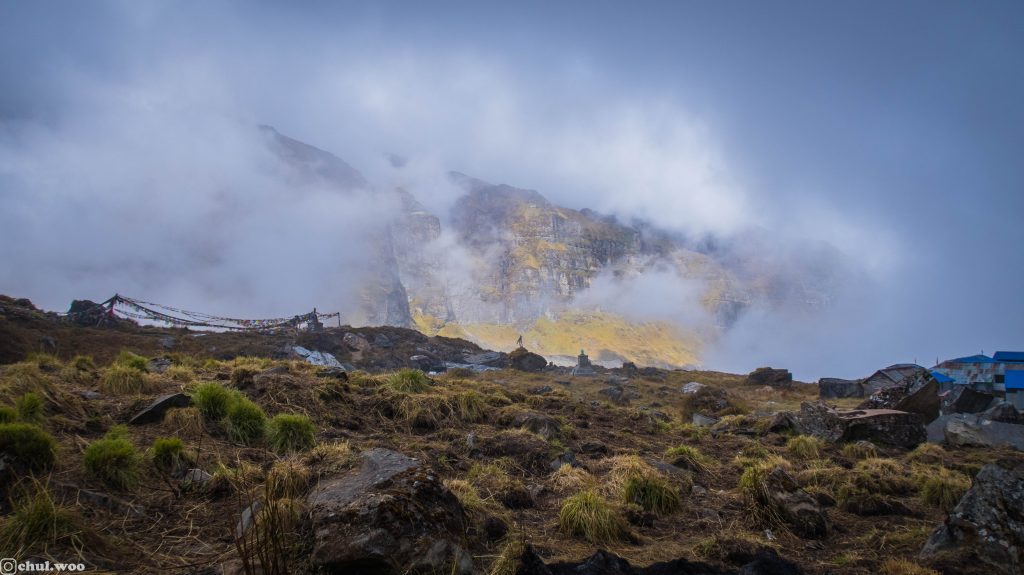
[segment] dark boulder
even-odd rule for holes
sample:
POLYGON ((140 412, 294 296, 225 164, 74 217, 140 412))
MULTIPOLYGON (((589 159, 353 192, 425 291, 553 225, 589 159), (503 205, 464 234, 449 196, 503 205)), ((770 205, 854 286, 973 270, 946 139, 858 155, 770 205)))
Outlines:
POLYGON ((489 367, 502 368, 508 366, 508 357, 505 353, 493 351, 464 356, 464 364, 481 365, 489 367))
POLYGON ((548 415, 538 412, 528 411, 516 414, 512 421, 512 425, 532 432, 546 439, 550 439, 559 434, 561 428, 558 420, 548 415))
POLYGON ((827 535, 831 526, 827 513, 815 498, 801 488, 794 478, 781 467, 777 467, 765 476, 763 488, 759 490, 759 497, 764 499, 758 502, 775 511, 792 529, 798 535, 809 538, 820 538, 827 535))
POLYGON ((794 430, 801 434, 814 436, 832 443, 865 440, 878 444, 890 445, 907 448, 913 448, 927 439, 923 415, 887 409, 836 410, 820 402, 814 403, 802 403, 800 412, 791 412, 782 418, 778 418, 780 427, 783 419, 790 424, 794 430))
POLYGON ((749 385, 760 386, 785 387, 790 387, 793 382, 792 374, 787 369, 777 369, 769 367, 762 367, 756 369, 747 376, 745 383, 749 385))
POLYGON ((520 466, 537 473, 543 473, 549 470, 549 462, 558 454, 548 442, 536 434, 521 430, 508 430, 497 433, 493 436, 481 439, 480 443, 483 454, 492 457, 508 457, 514 460, 520 466))
POLYGON ((972 486, 938 529, 931 536, 922 549, 922 558, 930 559, 947 550, 974 555, 997 573, 1018 575, 1024 571, 1024 462, 1001 462, 984 466, 975 478, 972 486))
MULTIPOLYGON (((990 412, 985 412, 981 414, 955 414, 941 417, 936 423, 944 420, 943 437, 947 445, 959 447, 988 447, 1009 446, 1024 452, 1024 425, 989 419, 985 416, 990 412)), ((1004 413, 998 416, 1007 418, 1004 413)))
POLYGON ((845 398, 852 397, 863 397, 864 393, 864 388, 859 380, 850 380, 835 378, 821 378, 818 383, 819 389, 819 397, 823 399, 845 398))
POLYGON ((947 398, 943 403, 943 413, 978 413, 987 410, 992 404, 995 398, 993 394, 979 391, 965 385, 957 385, 947 398))
POLYGON ((547 365, 547 361, 540 355, 530 352, 524 348, 520 347, 510 353, 507 357, 509 367, 516 370, 530 372, 538 372, 543 370, 547 365))
POLYGON ((612 402, 616 404, 623 405, 628 404, 630 401, 629 397, 623 388, 618 386, 610 386, 599 391, 599 393, 607 397, 612 402))
POLYGON ((191 397, 182 393, 176 393, 160 396, 148 406, 133 417, 128 423, 135 425, 151 423, 156 423, 162 421, 167 411, 173 408, 181 408, 190 406, 193 403, 191 397))
POLYGON ((323 572, 387 574, 437 572, 469 574, 473 572, 472 556, 461 546, 467 524, 465 514, 456 497, 443 487, 437 475, 424 468, 417 460, 389 450, 377 448, 362 453, 363 462, 360 469, 325 482, 309 496, 313 534, 312 565, 323 572))

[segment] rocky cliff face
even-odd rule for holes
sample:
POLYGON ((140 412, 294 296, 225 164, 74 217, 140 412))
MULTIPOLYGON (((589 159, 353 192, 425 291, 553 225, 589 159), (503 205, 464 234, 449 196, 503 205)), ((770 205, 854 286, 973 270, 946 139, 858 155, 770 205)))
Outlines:
MULTIPOLYGON (((351 321, 374 325, 414 326, 426 333, 468 338, 492 349, 510 350, 521 333, 528 347, 548 356, 574 357, 581 347, 589 349, 599 362, 630 360, 652 365, 678 366, 698 362, 702 343, 730 326, 749 305, 760 302, 772 305, 795 301, 810 307, 826 303, 832 279, 827 252, 819 254, 820 269, 793 267, 789 261, 758 257, 758 239, 693 244, 683 237, 636 222, 624 223, 586 209, 576 210, 555 205, 535 191, 490 183, 454 172, 449 178, 465 192, 447 214, 433 214, 404 189, 373 192, 399 206, 398 214, 367 239, 368 261, 364 270, 360 306, 351 321), (690 307, 702 316, 701 321, 664 317, 632 317, 622 309, 622 303, 595 295, 596 288, 656 276, 660 282, 678 282, 679 290, 660 290, 658 297, 668 307, 690 307), (794 268, 805 271, 792 278, 794 268)), ((335 156, 266 129, 273 149, 294 169, 299 180, 319 179, 345 192, 370 187, 359 172, 335 156)))

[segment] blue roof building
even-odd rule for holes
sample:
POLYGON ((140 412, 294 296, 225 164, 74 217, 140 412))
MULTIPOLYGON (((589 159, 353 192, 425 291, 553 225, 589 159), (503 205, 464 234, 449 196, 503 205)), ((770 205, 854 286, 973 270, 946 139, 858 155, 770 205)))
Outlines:
POLYGON ((994 354, 993 359, 995 362, 1004 363, 1024 363, 1024 352, 999 351, 994 354))
POLYGON ((1019 410, 1024 410, 1024 370, 1009 370, 1005 372, 1005 384, 1006 401, 1015 407, 1019 410))

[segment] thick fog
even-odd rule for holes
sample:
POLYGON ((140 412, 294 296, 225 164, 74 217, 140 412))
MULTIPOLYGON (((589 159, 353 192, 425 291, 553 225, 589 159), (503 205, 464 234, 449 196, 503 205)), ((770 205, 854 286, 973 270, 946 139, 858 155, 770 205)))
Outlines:
MULTIPOLYGON (((829 303, 810 315, 798 303, 751 309, 703 358, 708 368, 743 371, 762 365, 789 367, 801 378, 861 376, 887 364, 1024 347, 1024 255, 1024 163, 1019 160, 1024 144, 1024 7, 1017 3, 881 3, 696 6, 677 3, 517 3, 499 8, 473 3, 5 2, 0 11, 0 293, 29 298, 46 309, 65 309, 72 298, 104 299, 116 292, 200 311, 253 317, 347 308, 355 298, 364 264, 373 259, 363 240, 396 206, 367 190, 341 194, 314 183, 298 183, 267 146, 260 124, 343 157, 381 191, 402 185, 442 216, 462 192, 444 177, 448 170, 538 191, 557 204, 646 220, 696 240, 757 238, 766 265, 785 266, 792 247, 824 242, 833 249, 842 280, 829 303)), ((690 303, 701 290, 670 272, 659 271, 624 285, 600 277, 584 301, 638 317, 702 325, 710 320, 690 303)))

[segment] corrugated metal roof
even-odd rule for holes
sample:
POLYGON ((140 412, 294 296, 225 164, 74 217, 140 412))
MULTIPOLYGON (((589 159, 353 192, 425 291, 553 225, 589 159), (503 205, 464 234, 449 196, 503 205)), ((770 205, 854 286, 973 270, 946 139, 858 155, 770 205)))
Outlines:
POLYGON ((1024 352, 997 351, 992 358, 997 362, 1024 362, 1024 352))
POLYGON ((940 383, 951 383, 955 381, 954 379, 946 375, 936 371, 932 371, 931 374, 934 379, 940 383))
POLYGON ((1014 389, 1024 389, 1024 370, 1010 370, 1005 373, 1005 387, 1007 390, 1014 389))
POLYGON ((967 356, 950 360, 947 361, 957 363, 993 363, 994 359, 984 355, 978 354, 980 355, 967 356))

